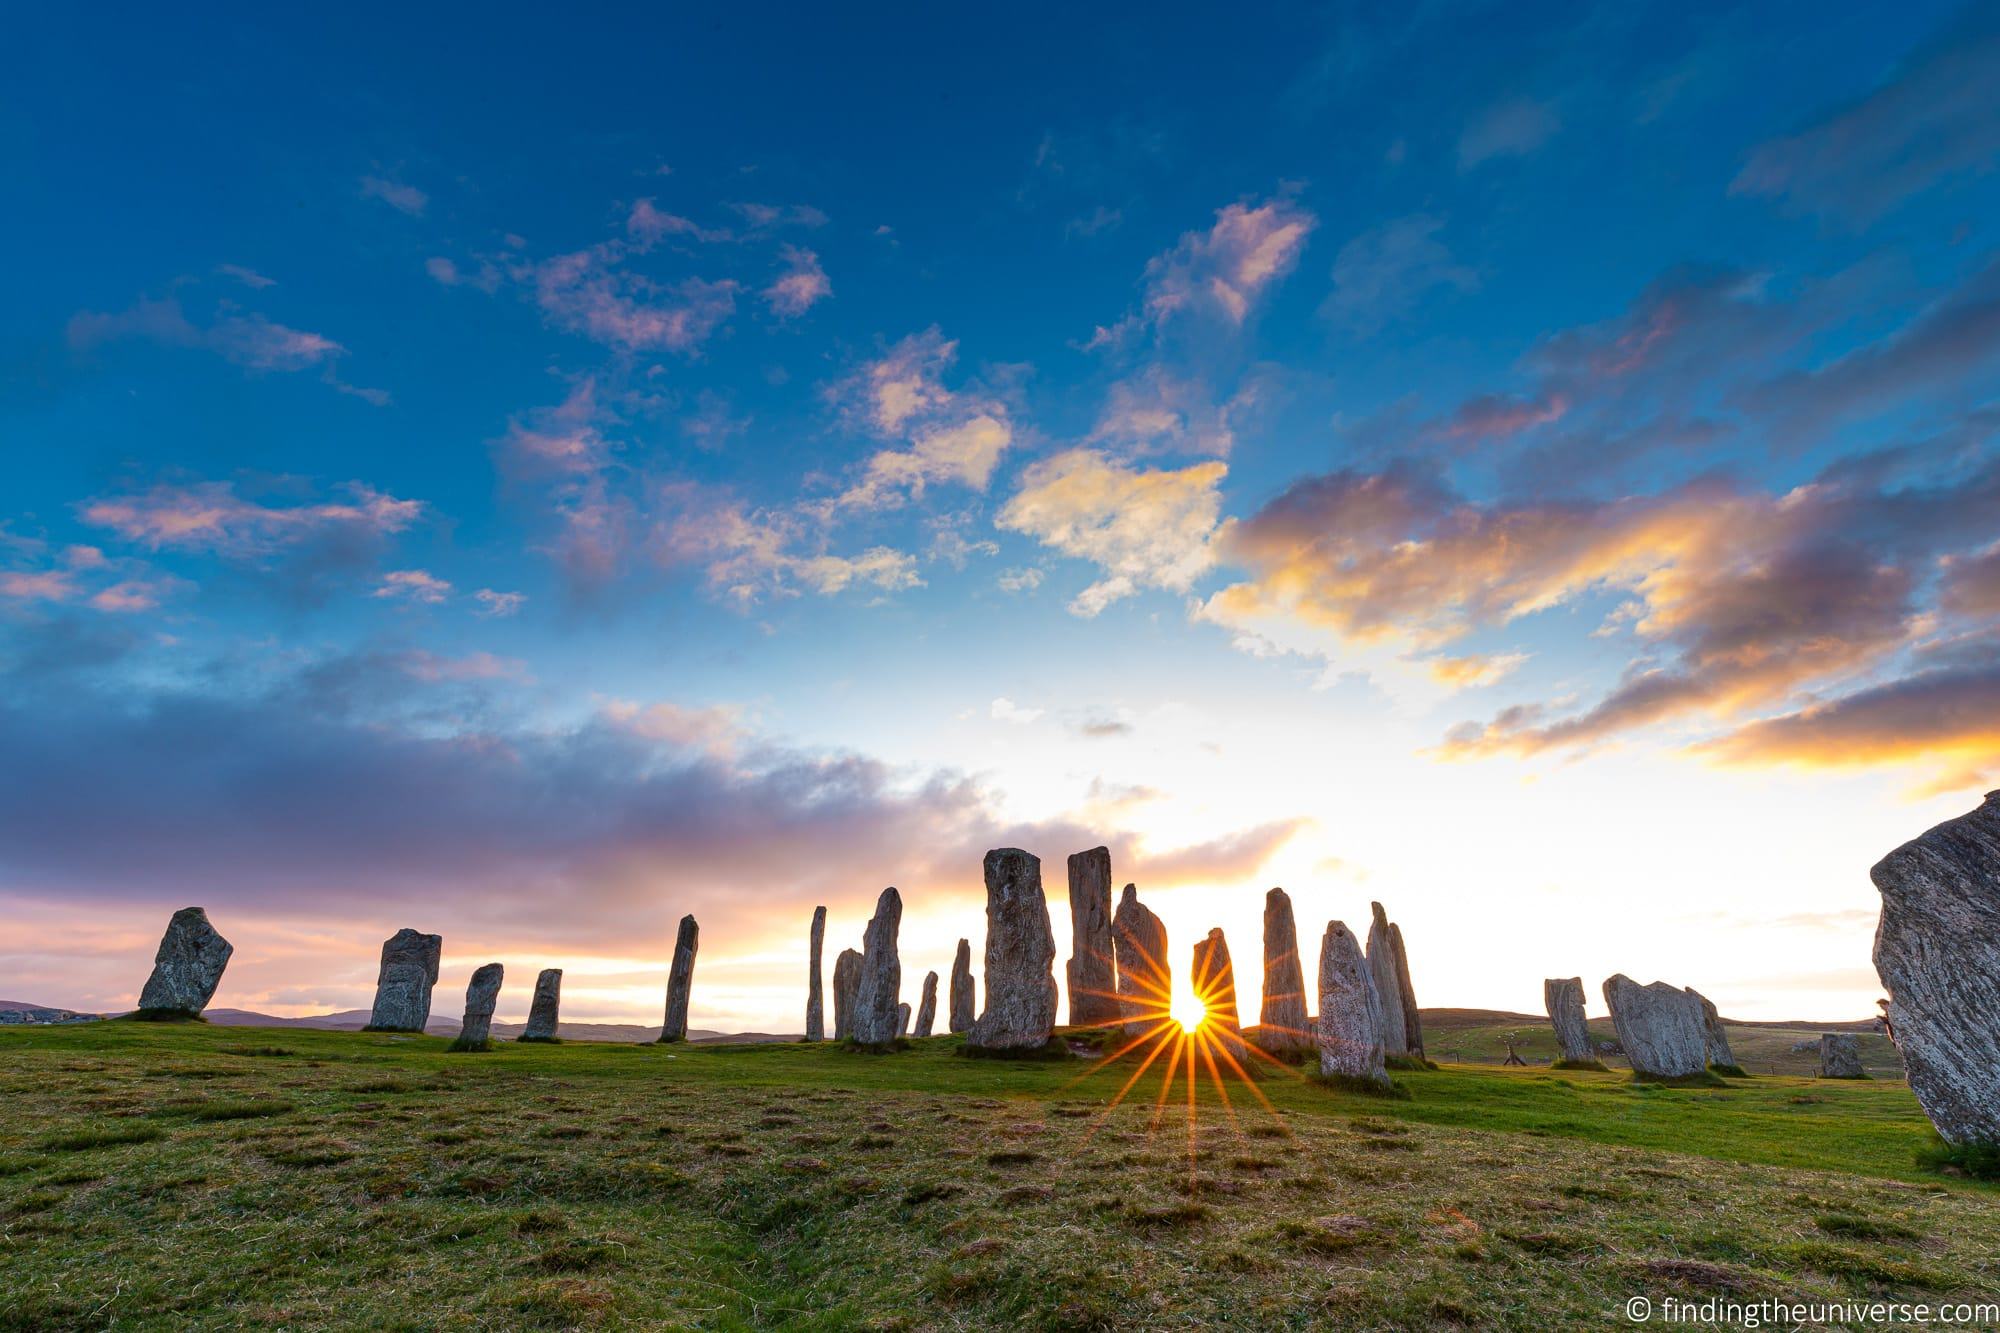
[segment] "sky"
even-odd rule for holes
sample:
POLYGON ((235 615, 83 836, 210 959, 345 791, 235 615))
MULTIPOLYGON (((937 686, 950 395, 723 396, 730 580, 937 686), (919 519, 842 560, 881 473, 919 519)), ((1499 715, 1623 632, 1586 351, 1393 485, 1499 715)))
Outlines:
POLYGON ((199 903, 237 948, 214 1004, 291 1015, 367 1005, 381 941, 404 925, 444 935, 441 1015, 480 963, 506 964, 500 1018, 523 1017, 536 969, 563 966, 567 1018, 657 1023, 678 918, 701 921, 694 1028, 799 1031, 811 909, 829 907, 828 954, 854 946, 883 886, 901 889, 906 989, 983 935, 982 853, 1017 845, 1041 857, 1060 957, 1070 951, 1064 858, 1099 843, 1169 927, 1175 971, 1211 926, 1225 928, 1254 1014, 1264 890, 1288 889, 1309 949, 1329 918, 1363 929, 1375 899, 1402 925, 1422 1003, 1538 1011, 1543 977, 1628 975, 1699 987, 1732 1017, 1834 1019, 1873 1013, 1874 861, 2000 780, 2000 32, 1992 7, 1910 4, 1146 7, 539 7, 22 11, 0 56, 0 237, 11 254, 0 331, 0 997, 98 1011, 133 1005, 169 913, 199 903))

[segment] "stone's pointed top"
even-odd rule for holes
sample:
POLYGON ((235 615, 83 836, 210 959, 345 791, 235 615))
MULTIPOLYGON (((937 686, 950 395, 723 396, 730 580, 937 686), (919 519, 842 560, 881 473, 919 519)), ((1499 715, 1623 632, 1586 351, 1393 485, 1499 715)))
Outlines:
POLYGON ((1136 884, 1130 882, 1122 889, 1120 900, 1120 906, 1137 903, 1137 893, 1136 884))
POLYGON ((1371 902, 1371 912, 1374 923, 1386 927, 1387 923, 1386 912, 1381 901, 1371 902))
POLYGON ((881 910, 883 906, 893 903, 900 911, 901 903, 899 892, 893 885, 884 889, 878 897, 877 910, 881 910))
POLYGON ((1267 891, 1266 898, 1267 906, 1273 905, 1279 902, 1289 902, 1289 894, 1281 887, 1273 887, 1267 891))

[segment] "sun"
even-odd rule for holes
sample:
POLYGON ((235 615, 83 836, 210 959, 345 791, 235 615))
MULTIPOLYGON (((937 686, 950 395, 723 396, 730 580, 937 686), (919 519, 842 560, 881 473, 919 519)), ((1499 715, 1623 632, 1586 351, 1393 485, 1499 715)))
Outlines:
POLYGON ((1205 1021, 1207 1009, 1202 1000, 1190 991, 1175 995, 1171 1003, 1170 1015, 1183 1031, 1190 1033, 1197 1031, 1205 1021))

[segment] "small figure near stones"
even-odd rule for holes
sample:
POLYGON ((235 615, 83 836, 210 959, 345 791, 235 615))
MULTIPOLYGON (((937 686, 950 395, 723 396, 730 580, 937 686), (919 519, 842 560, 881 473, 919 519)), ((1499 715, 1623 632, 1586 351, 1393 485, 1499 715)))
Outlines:
POLYGON ((968 1031, 975 1021, 976 1005, 975 984, 970 967, 970 947, 968 939, 962 938, 957 943, 951 975, 949 997, 948 1031, 955 1033, 968 1031))
POLYGON ((690 914, 681 918, 669 976, 661 1043, 674 1043, 684 1041, 687 1033, 692 978, 698 949, 699 928, 695 918, 690 914))
POLYGON ((543 969, 538 975, 525 1028, 517 1040, 523 1042, 557 1043, 558 1017, 562 969, 543 969))
POLYGON ((212 998, 234 947, 214 930, 201 906, 183 908, 172 915, 156 952, 155 964, 140 996, 136 1017, 152 1019, 197 1019, 212 998))
POLYGON ((880 894, 875 912, 865 931, 863 956, 850 1023, 852 1039, 861 1045, 886 1047, 901 1035, 900 984, 901 975, 898 941, 902 905, 898 891, 892 886, 880 894))
POLYGON ((1171 1004, 1170 966, 1167 960, 1168 938, 1163 922, 1139 901, 1135 884, 1125 885, 1113 924, 1118 989, 1124 1033, 1132 1037, 1154 1032, 1168 1022, 1171 1004))
POLYGON ((926 1038, 932 1035, 935 1019, 939 978, 934 970, 926 973, 922 986, 919 1005, 914 1025, 914 1037, 926 1038))
POLYGON ((403 928, 385 942, 382 948, 377 990, 367 1031, 423 1032, 428 1022, 433 988, 438 977, 442 941, 441 936, 403 928))
POLYGON ((832 979, 834 998, 835 1022, 834 1039, 839 1042, 853 1036, 853 1015, 863 959, 861 952, 849 949, 843 951, 837 956, 832 979))
POLYGON ((1305 1051, 1316 1044, 1308 1029, 1302 965, 1298 953, 1296 926, 1291 901, 1282 887, 1267 891, 1263 920, 1263 985, 1259 1022, 1258 1046, 1274 1055, 1291 1056, 1305 1051))
POLYGON ((1603 1068, 1592 1046, 1587 1024, 1583 984, 1580 977, 1544 979, 1545 1005, 1560 1048, 1556 1066, 1603 1068))
POLYGON ((1385 1069, 1380 1010, 1371 971, 1358 941, 1342 921, 1330 921, 1323 937, 1319 969, 1318 1038, 1321 1073, 1325 1076, 1354 1079, 1386 1087, 1392 1083, 1385 1069))
POLYGON ((1820 1077, 1830 1079, 1863 1079, 1867 1077, 1861 1061, 1858 1040, 1853 1033, 1826 1033, 1819 1039, 1820 1077))
POLYGON ((818 905, 814 910, 810 935, 810 951, 808 1001, 804 1039, 809 1042, 822 1040, 824 1035, 822 983, 822 957, 827 908, 818 905))
POLYGON ((1658 981, 1644 987, 1620 973, 1604 982, 1604 995, 1623 1050, 1636 1075, 1657 1078, 1685 1078, 1703 1074, 1707 1066, 1707 1036, 1701 1005, 1686 991, 1658 981))
POLYGON ((1068 857, 1069 896, 1073 933, 1072 956, 1067 965, 1066 980, 1071 1025, 1086 1026, 1119 1021, 1120 1007, 1115 987, 1115 967, 1112 931, 1111 865, 1108 848, 1101 846, 1068 857))
POLYGON ((984 965, 986 1005, 969 1034, 967 1047, 984 1051, 1044 1048, 1053 1037, 1058 992, 1053 973, 1055 946, 1041 878, 1039 859, 1019 848, 989 850, 984 859, 988 926, 984 965))
POLYGON ((493 962, 476 969, 468 985, 464 1015, 460 1033, 448 1050, 455 1052, 483 1052, 492 1050, 490 1031, 492 1017, 497 1005, 497 997, 502 985, 504 972, 502 964, 493 962))

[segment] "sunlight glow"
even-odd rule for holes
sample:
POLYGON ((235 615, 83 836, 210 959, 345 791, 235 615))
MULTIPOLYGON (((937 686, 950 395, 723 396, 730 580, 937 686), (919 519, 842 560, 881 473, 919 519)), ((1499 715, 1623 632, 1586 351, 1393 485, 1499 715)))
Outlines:
POLYGON ((1199 1030, 1206 1017, 1208 1009, 1202 999, 1189 990, 1184 990, 1177 984, 1171 1004, 1170 1015, 1183 1031, 1191 1033, 1199 1030))

